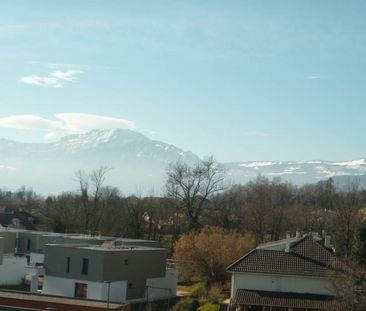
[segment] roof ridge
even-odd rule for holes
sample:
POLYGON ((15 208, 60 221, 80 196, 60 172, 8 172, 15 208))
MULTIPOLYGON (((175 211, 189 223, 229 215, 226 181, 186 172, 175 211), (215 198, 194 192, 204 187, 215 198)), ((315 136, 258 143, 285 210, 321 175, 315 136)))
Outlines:
POLYGON ((301 238, 291 245, 290 244, 290 249, 296 247, 297 245, 310 238, 313 239, 311 235, 307 234, 301 238))
POLYGON ((231 264, 226 268, 226 272, 227 271, 230 269, 242 260, 247 257, 253 253, 258 249, 255 248, 253 249, 252 250, 248 252, 244 255, 231 264))

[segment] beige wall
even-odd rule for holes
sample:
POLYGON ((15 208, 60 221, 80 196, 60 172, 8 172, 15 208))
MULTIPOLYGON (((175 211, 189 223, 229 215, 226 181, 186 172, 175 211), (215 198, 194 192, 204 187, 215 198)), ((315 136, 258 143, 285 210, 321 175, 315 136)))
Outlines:
POLYGON ((70 246, 51 246, 47 245, 45 255, 45 267, 47 275, 82 280, 87 280, 99 282, 103 281, 103 252, 96 252, 91 250, 78 248, 70 246), (89 259, 88 270, 88 275, 82 275, 82 262, 83 258, 89 259), (68 255, 70 258, 70 271, 66 272, 67 260, 68 255))
POLYGON ((237 289, 248 289, 255 290, 274 291, 285 292, 308 293, 324 295, 332 295, 332 285, 330 280, 326 278, 322 278, 299 276, 284 276, 282 275, 254 273, 234 273, 232 280, 232 298, 237 289))
POLYGON ((68 246, 46 245, 45 261, 46 275, 71 279, 86 280, 94 282, 112 281, 110 282, 127 281, 127 299, 132 299, 143 298, 145 295, 147 279, 165 277, 166 267, 166 249, 141 249, 137 248, 133 249, 118 250, 114 249, 108 250, 68 246), (88 275, 81 275, 82 258, 89 258, 89 271, 88 275), (71 257, 70 272, 66 272, 67 256, 71 257))

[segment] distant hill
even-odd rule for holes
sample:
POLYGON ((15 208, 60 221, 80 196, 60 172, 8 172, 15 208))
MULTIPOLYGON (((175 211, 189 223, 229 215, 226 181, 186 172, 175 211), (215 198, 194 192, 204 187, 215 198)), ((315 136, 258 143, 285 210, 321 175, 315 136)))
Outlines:
POLYGON ((290 181, 296 184, 300 185, 308 183, 313 183, 330 178, 334 179, 335 183, 341 186, 352 181, 359 181, 362 186, 366 187, 366 159, 357 159, 359 160, 343 161, 327 161, 317 160, 301 162, 291 161, 271 161, 249 162, 238 162, 225 164, 228 172, 228 178, 234 183, 242 183, 254 178, 259 174, 271 178, 279 178, 290 181))
MULTIPOLYGON (((201 160, 197 155, 189 151, 185 151, 173 145, 150 139, 140 133, 129 130, 116 129, 112 130, 94 130, 84 134, 67 136, 56 142, 48 143, 21 143, 0 138, 0 188, 15 189, 22 185, 30 186, 36 191, 43 194, 56 194, 66 191, 76 190, 78 186, 73 173, 80 169, 90 171, 101 166, 108 166, 113 169, 108 173, 107 183, 120 188, 123 193, 136 193, 146 194, 153 190, 155 195, 160 195, 165 178, 166 169, 169 163, 180 160, 193 164, 201 160)), ((339 162, 321 161, 296 162, 292 161, 269 161, 224 163, 227 173, 227 183, 245 183, 260 174, 272 178, 278 177, 298 184, 311 183, 332 177, 339 183, 344 183, 350 178, 359 179, 366 187, 366 159, 339 162)))
POLYGON ((169 163, 179 159, 191 164, 198 162, 200 158, 192 153, 163 142, 152 140, 137 132, 123 129, 116 129, 112 130, 94 130, 84 134, 67 136, 54 143, 21 143, 8 140, 0 139, 0 187, 13 189, 23 185, 31 186, 35 191, 45 194, 76 190, 78 185, 74 177, 74 172, 80 169, 90 171, 101 166, 107 166, 112 168, 108 175, 107 183, 120 188, 122 192, 146 192, 154 190, 156 195, 160 194, 161 187, 164 181, 166 168, 169 163))

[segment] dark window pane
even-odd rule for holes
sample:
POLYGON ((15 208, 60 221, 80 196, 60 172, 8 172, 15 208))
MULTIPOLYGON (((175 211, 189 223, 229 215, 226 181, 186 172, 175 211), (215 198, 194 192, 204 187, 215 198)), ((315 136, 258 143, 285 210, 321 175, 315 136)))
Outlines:
POLYGON ((67 258, 66 268, 66 272, 69 273, 70 271, 70 265, 71 259, 69 255, 67 258))
POLYGON ((86 298, 87 296, 87 284, 79 283, 75 283, 75 294, 74 292, 75 297, 82 298, 86 298))
POLYGON ((87 258, 83 258, 82 261, 82 274, 87 275, 88 273, 88 268, 89 260, 87 258))

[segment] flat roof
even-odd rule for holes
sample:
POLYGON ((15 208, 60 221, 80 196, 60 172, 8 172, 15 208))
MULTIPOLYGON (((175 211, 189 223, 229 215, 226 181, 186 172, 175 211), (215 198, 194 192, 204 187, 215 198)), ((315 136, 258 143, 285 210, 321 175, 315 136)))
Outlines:
POLYGON ((140 242, 147 243, 156 243, 156 241, 152 240, 136 239, 117 237, 97 235, 92 235, 77 233, 61 233, 42 231, 38 231, 22 229, 4 227, 0 227, 0 232, 13 232, 26 233, 49 237, 61 237, 73 239, 98 240, 106 241, 110 240, 114 240, 120 242, 126 242, 130 243, 137 242, 142 243, 140 242))
POLYGON ((103 251, 129 251, 150 250, 165 250, 164 248, 154 247, 136 245, 120 246, 113 246, 109 247, 101 245, 79 244, 68 243, 64 244, 54 243, 50 243, 45 245, 55 247, 75 248, 88 250, 103 251))

